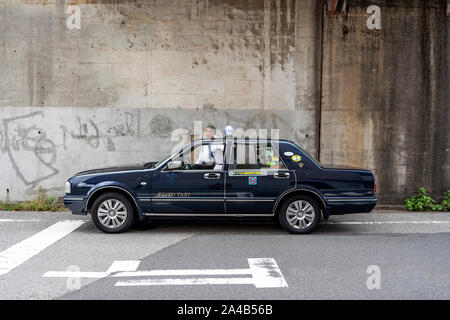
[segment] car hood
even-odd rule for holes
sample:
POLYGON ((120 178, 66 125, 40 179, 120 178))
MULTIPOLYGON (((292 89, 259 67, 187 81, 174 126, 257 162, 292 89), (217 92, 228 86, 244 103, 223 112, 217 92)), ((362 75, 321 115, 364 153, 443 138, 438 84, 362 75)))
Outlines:
POLYGON ((133 164, 117 166, 101 168, 93 169, 79 172, 74 175, 77 176, 90 174, 101 173, 114 172, 127 171, 140 170, 147 169, 150 167, 146 164, 142 163, 143 164, 133 164))

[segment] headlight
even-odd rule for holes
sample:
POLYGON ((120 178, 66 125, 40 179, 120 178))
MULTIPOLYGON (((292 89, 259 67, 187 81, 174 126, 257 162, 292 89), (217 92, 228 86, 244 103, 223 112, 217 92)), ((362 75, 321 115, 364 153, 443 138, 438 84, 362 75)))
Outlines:
POLYGON ((65 192, 66 194, 70 194, 71 192, 71 184, 67 181, 66 180, 65 188, 65 192))

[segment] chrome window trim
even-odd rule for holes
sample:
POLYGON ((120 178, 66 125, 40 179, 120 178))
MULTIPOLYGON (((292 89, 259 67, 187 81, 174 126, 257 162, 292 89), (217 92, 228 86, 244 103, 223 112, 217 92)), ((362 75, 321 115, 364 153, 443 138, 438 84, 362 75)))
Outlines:
MULTIPOLYGON (((180 151, 173 154, 166 158, 161 164, 154 168, 132 170, 118 171, 103 172, 77 175, 73 176, 76 177, 98 175, 112 174, 117 173, 126 173, 139 171, 143 172, 154 171, 162 167, 175 156, 181 152, 183 152, 187 149, 190 148, 196 144, 205 142, 222 141, 226 142, 235 140, 235 138, 230 139, 225 139, 203 140, 197 140, 193 142, 189 145, 180 151)), ((236 141, 241 142, 249 142, 253 143, 260 142, 272 142, 272 139, 250 139, 236 138, 236 141)), ((283 143, 291 145, 302 150, 301 148, 296 145, 292 142, 287 140, 279 140, 278 139, 279 143, 283 143)), ((319 163, 318 166, 322 168, 319 163)), ((191 171, 190 169, 186 171, 191 171)), ((282 160, 281 155, 280 158, 282 160)))
POLYGON ((163 168, 160 172, 168 173, 171 172, 193 172, 197 173, 201 172, 214 173, 223 173, 225 172, 223 169, 219 170, 208 169, 208 170, 201 169, 187 170, 177 170, 179 169, 173 170, 165 170, 165 168, 163 168))

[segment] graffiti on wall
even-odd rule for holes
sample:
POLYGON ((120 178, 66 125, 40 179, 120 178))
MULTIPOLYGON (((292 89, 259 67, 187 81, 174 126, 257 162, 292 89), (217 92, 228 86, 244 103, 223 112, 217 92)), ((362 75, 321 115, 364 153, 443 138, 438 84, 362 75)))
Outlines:
MULTIPOLYGON (((141 137, 141 123, 140 110, 133 112, 124 112, 119 114, 118 119, 96 120, 95 115, 90 115, 86 118, 77 115, 74 119, 68 119, 58 127, 48 126, 49 119, 44 123, 44 113, 41 109, 20 115, 0 119, 0 152, 6 154, 17 177, 31 190, 38 186, 42 181, 52 178, 60 172, 56 165, 58 149, 66 151, 72 149, 76 141, 82 144, 83 148, 88 147, 95 149, 104 146, 107 151, 116 151, 116 144, 114 140, 119 137, 125 138, 130 137, 137 138, 141 137)), ((169 136, 174 127, 173 120, 163 115, 154 115, 144 127, 147 136, 169 136)))
POLYGON ((0 134, 0 150, 4 153, 6 153, 17 176, 25 185, 34 187, 40 182, 53 176, 59 173, 58 169, 54 166, 57 154, 56 144, 48 138, 46 132, 32 121, 35 117, 44 115, 42 111, 36 111, 27 114, 3 119, 1 123, 0 134), (34 163, 38 163, 39 170, 30 170, 30 155, 34 159, 34 163))

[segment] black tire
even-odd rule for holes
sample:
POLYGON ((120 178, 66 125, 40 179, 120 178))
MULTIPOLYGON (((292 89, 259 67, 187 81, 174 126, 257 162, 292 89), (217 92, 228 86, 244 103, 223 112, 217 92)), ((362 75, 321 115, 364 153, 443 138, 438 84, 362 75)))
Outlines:
POLYGON ((321 215, 320 208, 316 200, 309 196, 305 195, 297 195, 284 200, 279 211, 278 215, 279 221, 282 227, 287 231, 294 234, 304 234, 309 233, 316 228, 320 221, 321 215), (300 210, 299 216, 293 213, 294 208, 299 206, 299 204, 303 205, 304 211, 300 210), (314 211, 313 218, 309 207, 307 207, 306 202, 310 205, 314 211), (295 228, 288 220, 293 220, 296 222, 295 228), (288 208, 291 210, 288 213, 288 208), (300 203, 296 201, 301 201, 300 203))
POLYGON ((114 192, 109 192, 99 196, 93 203, 91 211, 92 220, 97 228, 106 233, 120 233, 129 229, 133 223, 135 213, 133 207, 128 199, 122 194, 114 192), (106 203, 110 203, 114 206, 119 205, 118 210, 116 210, 114 216, 109 216, 109 213, 105 215, 104 212, 108 212, 113 209, 108 210, 106 203), (116 226, 113 221, 114 220, 121 224, 116 226), (107 224, 105 217, 110 219, 107 224), (123 204, 124 210, 122 210, 122 207, 119 203, 123 204), (125 211, 125 217, 123 216, 125 211))

